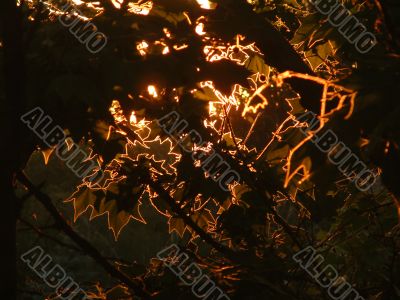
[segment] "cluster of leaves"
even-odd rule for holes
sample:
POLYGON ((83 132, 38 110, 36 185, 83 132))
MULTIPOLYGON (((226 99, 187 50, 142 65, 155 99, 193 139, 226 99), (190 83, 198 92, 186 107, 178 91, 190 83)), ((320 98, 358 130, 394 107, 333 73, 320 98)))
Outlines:
MULTIPOLYGON (((371 54, 361 56, 305 1, 244 1, 226 0, 216 1, 216 9, 202 10, 196 1, 155 0, 148 15, 133 12, 131 8, 146 5, 145 1, 123 3, 119 9, 116 1, 101 1, 100 7, 85 1, 78 6, 108 38, 108 44, 100 53, 92 54, 58 22, 54 12, 62 6, 54 0, 43 6, 34 1, 24 3, 27 31, 28 99, 31 106, 40 106, 77 141, 84 140, 99 157, 106 175, 96 186, 84 180, 67 200, 74 203, 75 219, 90 209, 90 219, 106 214, 109 226, 116 238, 131 219, 146 223, 139 208, 146 200, 167 220, 170 233, 176 232, 199 263, 235 299, 273 298, 290 299, 319 299, 326 297, 324 290, 308 278, 291 259, 294 252, 310 244, 316 247, 362 295, 371 299, 395 299, 400 296, 398 270, 399 233, 394 229, 398 221, 395 197, 400 197, 398 169, 400 135, 397 124, 400 105, 396 102, 399 61, 399 53, 396 44, 388 44, 387 31, 375 31, 380 41, 371 54), (307 73, 325 80, 336 80, 342 87, 358 92, 351 119, 342 119, 348 112, 348 106, 332 115, 326 126, 334 130, 346 145, 382 174, 380 186, 367 193, 360 192, 310 143, 305 144, 291 163, 295 166, 307 163, 312 175, 306 182, 299 173, 287 186, 285 182, 289 153, 304 138, 295 126, 294 116, 309 110, 320 113, 321 83, 292 77, 282 82, 280 74, 285 71, 307 73), (242 177, 227 193, 199 166, 216 152, 242 177), (178 112, 189 125, 171 137, 161 129, 156 120, 172 111, 178 112), (197 147, 188 137, 191 130, 196 130, 209 147, 197 147), (182 140, 193 149, 195 159, 185 152, 175 140, 182 140), (195 33, 199 23, 204 23, 205 36, 195 33), (147 46, 142 54, 138 49, 144 40, 147 46), (230 46, 233 54, 222 58, 223 54, 230 46), (215 59, 204 51, 206 46, 213 51, 215 59), (149 93, 148 86, 154 86, 158 93, 149 93), (231 94, 241 101, 229 103, 231 94), (261 96, 253 96, 261 86, 261 96), (211 107, 216 108, 216 114, 209 113, 211 107), (255 47, 242 47, 254 43, 255 47)), ((159 261, 153 260, 146 271, 120 269, 131 277, 140 277, 156 299, 194 298, 188 288, 179 285, 178 279, 167 272, 159 261)), ((354 6, 348 3, 361 20, 383 20, 381 13, 375 5, 354 6)), ((123 287, 115 287, 116 298, 110 297, 100 289, 94 294, 101 299, 119 299, 129 292, 123 287)), ((337 104, 333 98, 327 105, 333 111, 337 104)), ((39 141, 32 140, 30 145, 41 145, 39 141)))

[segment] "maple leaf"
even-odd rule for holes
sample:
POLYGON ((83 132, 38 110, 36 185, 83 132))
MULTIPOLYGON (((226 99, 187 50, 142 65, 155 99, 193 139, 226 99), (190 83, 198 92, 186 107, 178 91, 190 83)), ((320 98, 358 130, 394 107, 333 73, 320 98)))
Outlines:
POLYGON ((108 221, 108 226, 113 232, 115 239, 117 239, 122 229, 129 223, 130 219, 134 219, 139 222, 146 223, 141 214, 140 210, 140 206, 144 197, 149 198, 154 207, 151 193, 147 185, 141 184, 139 178, 140 176, 136 169, 131 168, 132 162, 135 166, 140 159, 144 157, 150 160, 150 169, 154 172, 162 174, 173 174, 176 170, 174 166, 180 158, 179 154, 172 152, 173 147, 172 142, 168 139, 163 140, 158 136, 154 140, 138 142, 140 141, 130 142, 129 140, 125 147, 126 151, 117 159, 115 159, 108 165, 101 182, 93 186, 89 181, 85 181, 70 198, 65 201, 74 203, 74 221, 91 207, 90 220, 106 214, 108 221))
POLYGON ((183 219, 178 217, 172 217, 172 215, 168 221, 169 229, 169 233, 171 233, 174 231, 182 238, 184 233, 188 228, 185 223, 183 219))
MULTIPOLYGON (((194 200, 194 204, 190 197, 189 199, 184 198, 187 197, 185 193, 186 191, 184 181, 178 184, 176 189, 171 192, 171 196, 179 206, 183 209, 186 207, 190 207, 194 208, 193 212, 191 213, 190 217, 199 227, 205 231, 208 231, 210 225, 216 223, 216 221, 209 209, 203 208, 208 201, 203 201, 199 195, 194 200), (197 205, 197 209, 195 208, 197 205)), ((193 238, 197 237, 197 234, 190 227, 186 225, 185 221, 180 217, 168 212, 168 208, 167 206, 164 215, 168 217, 169 233, 171 233, 174 231, 182 238, 186 230, 191 233, 193 238)), ((159 209, 157 206, 156 208, 158 211, 159 209)))
POLYGON ((180 159, 181 155, 177 153, 173 152, 173 145, 172 141, 167 138, 163 140, 158 136, 154 140, 141 142, 137 141, 127 143, 125 148, 126 150, 122 157, 137 161, 142 157, 144 157, 151 160, 152 171, 162 174, 166 173, 170 175, 176 173, 176 169, 175 165, 180 159))
MULTIPOLYGON (((211 228, 211 225, 216 223, 216 221, 209 209, 203 209, 205 210, 198 211, 192 214, 190 217, 200 228, 206 232, 209 232, 211 228)), ((185 221, 181 217, 171 216, 168 221, 169 229, 169 233, 176 231, 180 237, 184 237, 183 236, 186 230, 192 234, 192 238, 196 238, 198 236, 193 229, 186 225, 185 221)))
POLYGON ((75 193, 68 198, 65 202, 73 202, 74 210, 74 222, 90 208, 91 209, 90 220, 106 214, 108 221, 108 226, 112 231, 116 240, 117 240, 122 228, 126 226, 131 219, 147 224, 142 216, 140 210, 143 198, 148 192, 147 186, 141 185, 136 186, 125 177, 119 177, 118 179, 107 183, 106 187, 96 188, 92 188, 86 184, 80 185, 75 193))

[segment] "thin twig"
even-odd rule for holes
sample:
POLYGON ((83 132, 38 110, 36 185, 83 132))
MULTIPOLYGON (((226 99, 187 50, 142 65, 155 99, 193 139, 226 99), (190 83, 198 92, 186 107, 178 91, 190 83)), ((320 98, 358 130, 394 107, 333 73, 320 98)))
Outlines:
POLYGON ((258 120, 261 115, 261 112, 258 112, 255 119, 252 124, 243 142, 241 143, 244 145, 245 145, 253 132, 255 126, 258 120))
POLYGON ((72 245, 66 243, 57 239, 50 235, 45 233, 39 228, 36 227, 32 224, 25 220, 21 218, 18 219, 30 229, 34 231, 40 236, 44 237, 64 247, 78 252, 83 252, 82 250, 72 245))

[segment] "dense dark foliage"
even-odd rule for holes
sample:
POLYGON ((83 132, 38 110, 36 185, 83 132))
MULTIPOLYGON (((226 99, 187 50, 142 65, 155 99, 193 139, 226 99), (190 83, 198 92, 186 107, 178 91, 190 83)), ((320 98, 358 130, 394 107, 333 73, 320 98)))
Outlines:
MULTIPOLYGON (((5 214, 16 218, 18 255, 39 244, 50 251, 54 259, 68 271, 92 299, 132 299, 136 296, 158 299, 197 299, 188 288, 157 259, 155 254, 173 242, 179 244, 231 299, 329 299, 327 293, 291 258, 297 251, 311 245, 366 299, 383 300, 400 299, 400 233, 399 229, 400 195, 400 146, 398 87, 400 76, 400 6, 395 0, 341 1, 377 37, 378 43, 369 53, 361 54, 308 1, 296 0, 221 0, 208 2, 212 9, 203 9, 195 0, 116 1, 75 1, 75 7, 107 37, 107 45, 94 55, 58 20, 64 3, 60 1, 24 1, 2 0, 0 49, 3 146, 2 156, 5 214), (323 121, 324 131, 330 129, 378 176, 377 183, 367 191, 360 191, 310 140, 298 147, 305 138, 296 119, 306 111, 315 112, 323 121), (91 185, 87 178, 77 178, 48 146, 20 121, 21 115, 38 106, 106 172, 98 186, 91 185), (216 152, 241 178, 227 192, 201 168, 216 152), (173 111, 189 124, 181 130, 162 130, 172 126, 174 119, 160 125, 156 120, 173 111), (191 134, 197 132, 205 143, 200 147, 191 134)), ((4 299, 42 299, 56 295, 18 259, 18 285, 9 278, 5 283, 4 299)), ((4 227, 4 234, 15 244, 14 228, 4 227)))

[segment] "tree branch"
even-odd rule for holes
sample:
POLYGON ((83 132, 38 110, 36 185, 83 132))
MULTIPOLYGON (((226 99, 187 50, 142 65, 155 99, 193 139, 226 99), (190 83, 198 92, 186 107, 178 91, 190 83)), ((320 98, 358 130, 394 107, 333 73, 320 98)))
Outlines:
POLYGON ((201 229, 188 215, 175 201, 164 188, 150 178, 149 177, 146 183, 155 191, 159 194, 160 197, 164 199, 170 207, 172 211, 178 215, 184 220, 185 224, 192 228, 203 240, 229 259, 234 262, 243 262, 243 257, 239 257, 241 255, 233 251, 229 248, 221 244, 214 239, 201 229))
MULTIPOLYGON (((280 32, 267 20, 262 16, 253 11, 251 6, 243 0, 222 0, 218 2, 219 7, 215 13, 225 17, 223 20, 218 19, 218 15, 215 20, 218 28, 225 28, 226 23, 232 24, 237 32, 243 34, 248 39, 256 42, 257 47, 259 47, 263 54, 267 64, 276 68, 279 72, 292 71, 305 74, 315 75, 313 71, 301 56, 294 50, 292 46, 280 32)), ((296 78, 292 78, 286 81, 292 86, 294 90, 300 94, 303 107, 313 111, 319 111, 322 92, 322 86, 312 81, 296 78)))
POLYGON ((143 284, 133 281, 109 263, 94 246, 75 232, 64 219, 53 204, 50 197, 42 192, 37 188, 31 182, 22 172, 17 172, 17 179, 31 191, 36 198, 46 209, 54 219, 56 223, 65 234, 71 238, 85 253, 93 258, 97 263, 101 265, 108 274, 126 284, 136 295, 141 297, 144 299, 149 299, 150 297, 149 293, 145 289, 143 284))

